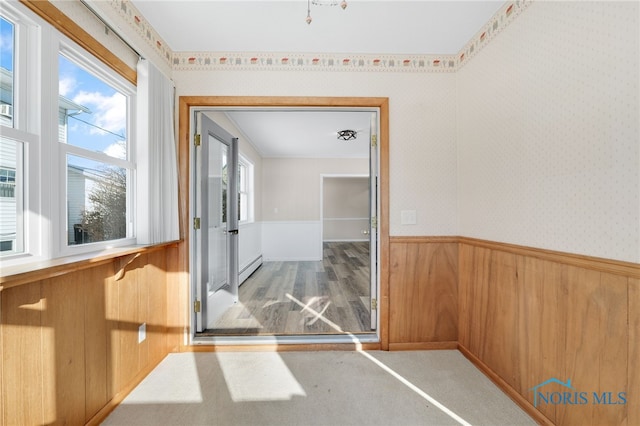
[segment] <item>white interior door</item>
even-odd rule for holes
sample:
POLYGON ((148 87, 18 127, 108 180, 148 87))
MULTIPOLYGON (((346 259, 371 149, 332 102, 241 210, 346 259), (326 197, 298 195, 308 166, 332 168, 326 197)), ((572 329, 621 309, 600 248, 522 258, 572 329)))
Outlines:
POLYGON ((376 331, 377 327, 378 309, 377 282, 378 248, 377 244, 378 230, 378 145, 378 114, 374 111, 371 115, 370 132, 371 137, 370 150, 370 186, 369 190, 370 198, 370 280, 371 291, 370 293, 371 301, 371 329, 376 331))
POLYGON ((238 261, 238 154, 237 139, 213 122, 202 113, 198 113, 197 119, 201 144, 195 149, 195 179, 194 204, 197 220, 196 224, 194 253, 196 257, 195 261, 197 298, 200 303, 200 308, 196 315, 196 327, 198 332, 211 328, 217 319, 230 307, 238 301, 239 270, 238 261))

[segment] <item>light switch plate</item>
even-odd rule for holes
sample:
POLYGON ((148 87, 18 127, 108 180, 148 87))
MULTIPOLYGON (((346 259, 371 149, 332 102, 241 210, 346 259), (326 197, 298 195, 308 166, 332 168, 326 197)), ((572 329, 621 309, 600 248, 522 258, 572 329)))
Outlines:
POLYGON ((401 224, 404 225, 414 225, 417 223, 416 212, 415 210, 405 210, 401 211, 401 224))

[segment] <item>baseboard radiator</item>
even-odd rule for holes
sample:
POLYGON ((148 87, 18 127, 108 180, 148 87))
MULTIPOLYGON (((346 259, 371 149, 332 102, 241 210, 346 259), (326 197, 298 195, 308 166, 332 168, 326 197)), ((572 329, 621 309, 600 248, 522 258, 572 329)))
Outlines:
POLYGON ((240 285, 256 270, 260 267, 263 262, 262 254, 255 258, 255 259, 244 266, 240 271, 239 280, 240 285))

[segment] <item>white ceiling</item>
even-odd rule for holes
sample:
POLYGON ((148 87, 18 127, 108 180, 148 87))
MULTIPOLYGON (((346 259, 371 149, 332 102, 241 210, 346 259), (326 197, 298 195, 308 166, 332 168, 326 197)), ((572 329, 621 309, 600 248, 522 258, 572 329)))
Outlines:
MULTIPOLYGON (((503 5, 505 1, 382 1, 348 0, 348 6, 344 11, 338 6, 311 6, 312 24, 306 25, 307 0, 284 1, 206 0, 132 0, 134 5, 173 51, 322 53, 447 55, 457 53, 503 5)), ((315 111, 249 110, 228 111, 229 117, 263 157, 344 158, 368 157, 368 149, 370 113, 353 111, 315 111), (353 129, 359 132, 356 141, 338 142, 336 132, 344 129, 353 129)))
POLYGON ((384 1, 348 0, 348 6, 344 11, 338 6, 318 6, 311 4, 312 24, 306 25, 307 0, 270 1, 218 0, 132 0, 134 5, 165 41, 173 51, 260 52, 313 53, 412 54, 457 54, 479 29, 495 14, 506 1, 454 1, 384 1))
POLYGON ((227 111, 227 115, 243 133, 241 136, 246 137, 263 158, 284 158, 288 157, 309 158, 368 158, 370 127, 372 112, 357 110, 341 110, 319 109, 295 110, 271 109, 242 109, 244 110, 227 111), (338 140, 337 135, 338 130, 357 130, 357 139, 348 141, 338 140))

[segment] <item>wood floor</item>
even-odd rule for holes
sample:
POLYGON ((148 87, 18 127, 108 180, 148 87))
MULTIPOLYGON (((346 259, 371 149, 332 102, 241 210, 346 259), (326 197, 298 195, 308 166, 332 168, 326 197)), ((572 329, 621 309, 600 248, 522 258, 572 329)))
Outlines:
POLYGON ((241 285, 239 291, 239 303, 227 311, 216 323, 213 328, 205 331, 204 335, 269 335, 332 334, 344 332, 359 333, 372 332, 370 325, 370 264, 368 242, 324 242, 323 261, 304 261, 266 262, 241 285))

